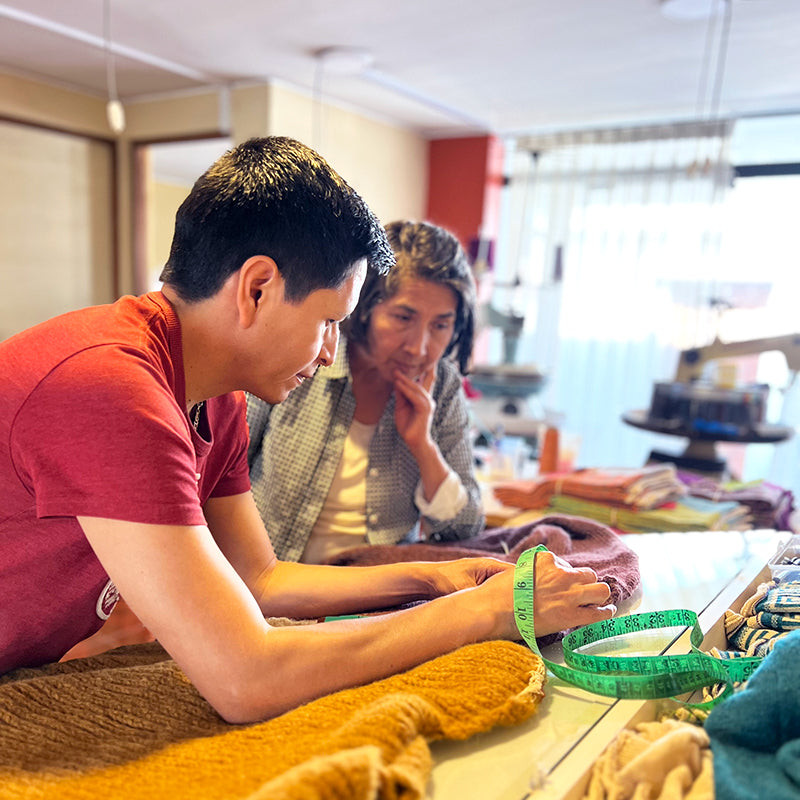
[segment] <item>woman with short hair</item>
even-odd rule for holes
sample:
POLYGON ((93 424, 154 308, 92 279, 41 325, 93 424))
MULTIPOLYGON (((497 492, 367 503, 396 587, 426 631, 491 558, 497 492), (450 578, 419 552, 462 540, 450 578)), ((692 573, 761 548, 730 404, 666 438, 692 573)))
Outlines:
POLYGON ((396 221, 385 228, 397 262, 386 275, 368 275, 353 315, 342 323, 342 339, 333 365, 322 368, 278 406, 248 396, 251 442, 248 456, 253 494, 280 559, 321 563, 346 548, 366 544, 390 544, 427 538, 441 541, 468 538, 481 530, 484 520, 474 468, 466 401, 462 384, 473 346, 476 296, 474 280, 465 253, 453 234, 428 222, 396 221))

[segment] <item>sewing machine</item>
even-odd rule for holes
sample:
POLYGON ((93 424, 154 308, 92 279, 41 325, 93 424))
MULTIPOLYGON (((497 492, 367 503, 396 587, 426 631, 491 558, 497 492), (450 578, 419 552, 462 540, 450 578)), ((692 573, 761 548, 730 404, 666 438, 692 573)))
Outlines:
POLYGON ((684 468, 712 474, 724 474, 727 464, 717 454, 716 443, 720 441, 738 443, 777 443, 790 437, 794 431, 789 427, 769 424, 764 420, 769 387, 763 384, 737 386, 734 366, 726 363, 720 364, 715 381, 704 377, 709 362, 774 351, 782 352, 794 377, 800 368, 800 333, 734 342, 722 342, 717 338, 706 346, 681 351, 674 381, 655 384, 650 409, 624 413, 623 422, 653 432, 686 437, 690 441, 680 457, 652 450, 649 460, 673 462, 684 468))
POLYGON ((701 379, 705 365, 710 361, 728 358, 732 358, 772 351, 778 351, 784 353, 789 369, 794 373, 800 372, 800 333, 734 342, 722 342, 717 338, 710 344, 704 347, 687 349, 681 352, 674 381, 678 383, 690 383, 701 379))

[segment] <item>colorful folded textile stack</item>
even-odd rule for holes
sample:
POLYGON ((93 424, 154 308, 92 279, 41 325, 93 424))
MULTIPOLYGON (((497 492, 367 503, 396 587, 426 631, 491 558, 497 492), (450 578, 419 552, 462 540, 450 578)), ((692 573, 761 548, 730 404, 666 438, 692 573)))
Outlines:
POLYGON ((584 501, 564 495, 555 495, 550 503, 549 508, 552 512, 587 517, 604 523, 617 530, 630 533, 709 530, 746 530, 752 527, 747 507, 734 502, 718 503, 701 498, 685 497, 678 501, 653 509, 638 511, 634 509, 584 501))
POLYGON ((516 480, 497 485, 494 489, 495 496, 503 505, 528 510, 547 509, 548 513, 559 513, 594 519, 622 532, 648 532, 710 530, 746 530, 753 527, 753 512, 750 505, 730 498, 706 497, 704 489, 696 494, 686 487, 673 464, 651 464, 639 469, 585 469, 570 473, 548 474, 532 480, 516 480))
POLYGON ((563 496, 637 510, 653 509, 686 495, 686 488, 678 478, 673 464, 655 464, 636 469, 595 468, 566 473, 550 473, 531 480, 521 480, 504 483, 495 487, 494 494, 505 505, 526 509, 546 508, 554 497, 563 496))
POLYGON ((744 483, 732 481, 721 483, 710 478, 691 473, 680 471, 677 477, 686 487, 690 495, 718 501, 735 501, 748 506, 753 517, 753 525, 757 528, 773 528, 777 530, 791 530, 790 517, 794 507, 794 497, 791 491, 766 481, 760 480, 744 483))

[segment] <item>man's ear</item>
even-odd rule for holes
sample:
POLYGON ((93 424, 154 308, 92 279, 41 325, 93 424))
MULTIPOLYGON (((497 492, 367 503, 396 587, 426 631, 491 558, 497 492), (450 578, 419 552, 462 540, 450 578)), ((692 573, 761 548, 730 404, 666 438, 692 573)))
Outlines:
POLYGON ((238 278, 236 295, 240 324, 244 327, 249 327, 253 322, 258 311, 283 298, 283 280, 276 263, 272 258, 262 255, 256 255, 246 260, 238 272, 238 278))

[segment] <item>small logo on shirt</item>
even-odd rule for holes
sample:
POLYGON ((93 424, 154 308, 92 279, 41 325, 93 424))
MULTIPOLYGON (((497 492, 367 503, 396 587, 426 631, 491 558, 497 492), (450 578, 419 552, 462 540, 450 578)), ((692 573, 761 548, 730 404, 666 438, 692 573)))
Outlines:
POLYGON ((101 591, 96 604, 96 613, 99 618, 103 620, 108 619, 118 601, 120 596, 117 588, 110 578, 101 591))

